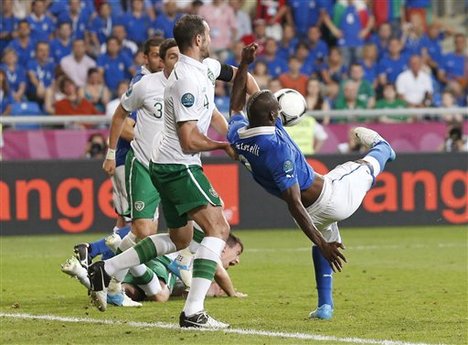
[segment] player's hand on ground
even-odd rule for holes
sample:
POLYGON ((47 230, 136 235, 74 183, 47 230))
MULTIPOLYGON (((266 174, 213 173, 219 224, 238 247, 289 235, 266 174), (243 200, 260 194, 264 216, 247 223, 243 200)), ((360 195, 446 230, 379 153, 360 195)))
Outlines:
POLYGON ((103 169, 109 176, 113 176, 115 172, 116 164, 115 160, 105 159, 102 167, 103 169))
POLYGON ((242 55, 241 59, 243 63, 250 64, 255 60, 256 54, 258 48, 258 44, 254 43, 252 43, 243 48, 242 55))
POLYGON ((235 297, 240 298, 244 298, 248 297, 248 295, 244 293, 237 291, 236 292, 234 296, 235 297))
POLYGON ((347 262, 345 256, 340 252, 340 248, 345 250, 345 248, 342 243, 334 242, 330 242, 332 243, 327 243, 322 247, 320 248, 323 254, 328 261, 329 261, 334 272, 338 272, 337 271, 341 272, 343 266, 343 262, 347 262))

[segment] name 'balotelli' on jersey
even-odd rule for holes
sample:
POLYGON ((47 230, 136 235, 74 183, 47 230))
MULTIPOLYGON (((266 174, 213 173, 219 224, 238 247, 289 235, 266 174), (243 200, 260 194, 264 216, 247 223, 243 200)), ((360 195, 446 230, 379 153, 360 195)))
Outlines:
POLYGON ((299 184, 300 190, 304 190, 310 187, 314 179, 314 171, 306 161, 300 150, 285 130, 279 118, 277 120, 275 126, 266 126, 262 127, 248 128, 248 120, 241 114, 236 114, 230 118, 227 138, 238 154, 241 162, 252 174, 254 179, 268 192, 278 197, 286 190, 295 184, 299 184))

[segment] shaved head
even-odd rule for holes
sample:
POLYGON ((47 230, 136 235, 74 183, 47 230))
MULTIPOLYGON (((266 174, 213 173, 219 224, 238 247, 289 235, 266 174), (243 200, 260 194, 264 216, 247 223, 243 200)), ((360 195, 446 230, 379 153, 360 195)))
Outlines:
POLYGON ((249 121, 251 127, 274 125, 280 108, 279 104, 276 98, 272 92, 268 90, 263 90, 255 93, 249 98, 246 109, 247 109, 247 114, 249 121))

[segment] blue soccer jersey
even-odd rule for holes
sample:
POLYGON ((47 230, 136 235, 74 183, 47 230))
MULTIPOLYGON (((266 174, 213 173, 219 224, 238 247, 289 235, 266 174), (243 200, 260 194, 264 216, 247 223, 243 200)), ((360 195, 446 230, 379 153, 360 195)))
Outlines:
POLYGON ((242 163, 252 174, 254 179, 268 192, 278 197, 286 190, 296 184, 299 185, 300 190, 305 190, 312 185, 314 178, 314 172, 312 168, 306 161, 300 150, 290 137, 284 128, 279 117, 275 126, 271 126, 248 128, 248 121, 242 114, 236 114, 229 120, 228 140, 239 155, 239 159, 242 163))

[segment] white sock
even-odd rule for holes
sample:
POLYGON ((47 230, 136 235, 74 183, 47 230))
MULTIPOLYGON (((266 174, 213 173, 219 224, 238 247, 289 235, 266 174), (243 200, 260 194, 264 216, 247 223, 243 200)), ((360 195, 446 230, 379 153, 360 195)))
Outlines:
POLYGON ((151 235, 150 237, 154 244, 157 252, 157 255, 160 256, 167 254, 172 253, 176 251, 176 246, 172 240, 171 239, 169 233, 164 233, 166 234, 161 234, 151 235))
POLYGON ((219 238, 213 237, 205 237, 200 244, 200 246, 195 255, 194 266, 194 277, 192 278, 191 287, 183 310, 186 316, 189 316, 201 311, 204 310, 204 300, 209 288, 210 288, 212 280, 200 277, 197 277, 197 259, 201 259, 218 263, 220 258, 221 253, 225 246, 225 241, 219 238))
MULTIPOLYGON (((112 268, 113 262, 109 263, 108 262, 108 261, 117 257, 121 255, 119 254, 110 259, 105 261, 105 265, 104 267, 107 273, 111 276, 115 277, 116 281, 122 282, 128 272, 128 268, 127 268, 120 270, 114 271, 116 268, 112 268), (112 275, 109 271, 113 271, 112 275)), ((119 246, 119 250, 123 252, 122 253, 131 248, 135 245, 136 236, 131 232, 129 232, 122 240, 119 246)), ((119 262, 117 259, 115 263, 119 262)))
POLYGON ((153 296, 159 293, 162 289, 159 279, 156 274, 153 274, 153 278, 152 279, 148 284, 142 285, 139 284, 138 287, 142 289, 147 297, 152 296, 153 296))

